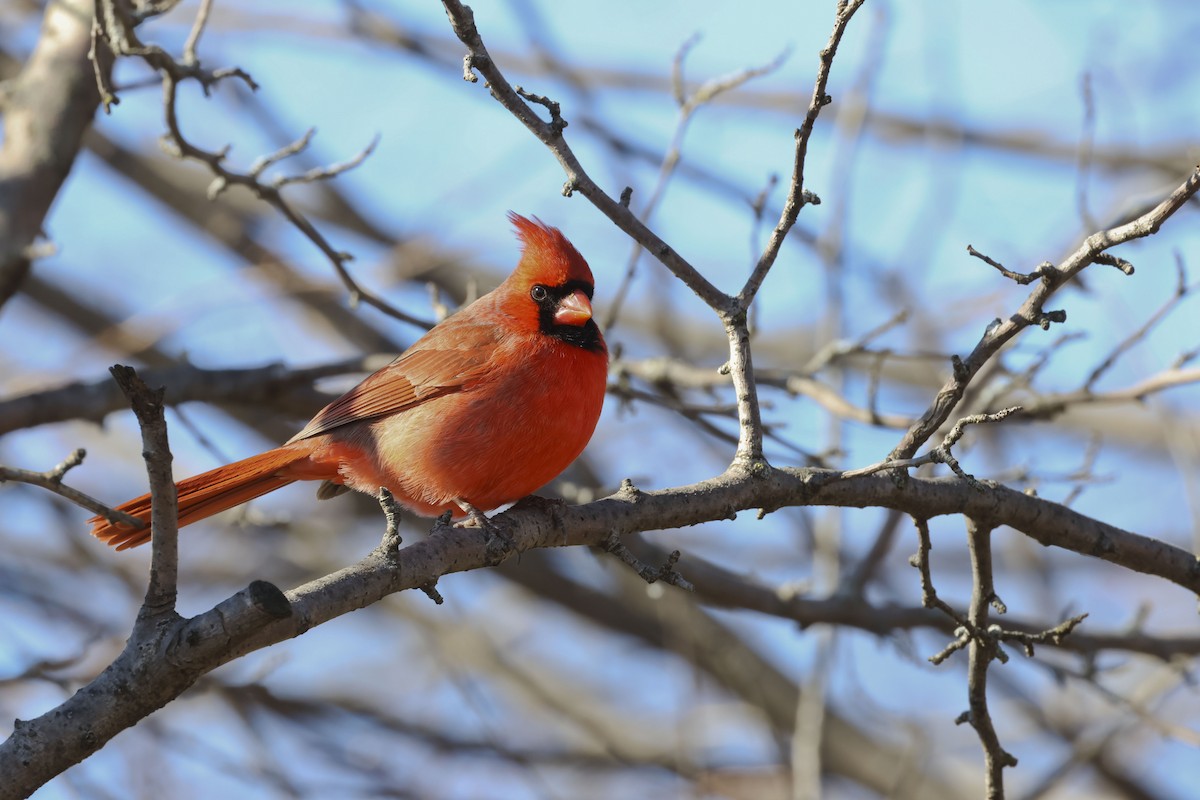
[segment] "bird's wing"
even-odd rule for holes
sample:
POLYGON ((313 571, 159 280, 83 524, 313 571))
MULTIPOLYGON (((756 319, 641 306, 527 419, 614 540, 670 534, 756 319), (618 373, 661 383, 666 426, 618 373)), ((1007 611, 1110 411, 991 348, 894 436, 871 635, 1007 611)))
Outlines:
POLYGON ((359 422, 399 413, 438 397, 464 390, 486 372, 498 343, 497 331, 494 326, 473 324, 455 326, 451 334, 424 338, 390 364, 373 374, 318 413, 289 443, 307 439, 353 422, 359 422))

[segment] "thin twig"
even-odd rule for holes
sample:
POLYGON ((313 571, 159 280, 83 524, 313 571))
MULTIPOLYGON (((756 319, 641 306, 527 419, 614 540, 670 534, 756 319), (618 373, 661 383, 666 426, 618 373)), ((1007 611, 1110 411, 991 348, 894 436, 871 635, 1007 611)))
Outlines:
MULTIPOLYGON (((301 175, 278 177, 266 183, 260 180, 261 173, 269 166, 304 150, 313 135, 311 130, 298 140, 258 160, 245 173, 227 167, 228 146, 218 151, 205 150, 191 142, 184 134, 178 118, 178 85, 186 80, 197 80, 207 95, 213 86, 229 78, 239 79, 253 91, 258 88, 251 76, 240 68, 208 70, 201 68, 195 59, 178 61, 159 46, 144 44, 136 37, 133 20, 114 11, 114 0, 96 0, 106 12, 96 34, 116 56, 137 56, 162 75, 164 113, 166 132, 162 141, 168 152, 178 158, 199 161, 215 175, 207 193, 213 198, 230 186, 242 186, 273 207, 311 242, 327 258, 348 292, 352 304, 364 303, 396 319, 428 329, 428 323, 399 309, 360 285, 346 267, 352 255, 334 247, 312 222, 283 196, 281 189, 290 184, 323 180, 339 175, 360 164, 372 152, 378 141, 378 136, 356 156, 343 163, 311 170, 301 175)), ((192 33, 198 38, 204 22, 198 17, 192 33)), ((199 13, 207 14, 206 6, 199 13)))
MULTIPOLYGON (((722 94, 738 88, 753 79, 773 72, 783 64, 788 54, 786 50, 769 63, 760 67, 748 68, 729 75, 707 81, 690 95, 686 94, 683 76, 683 64, 686 56, 700 39, 697 34, 683 43, 673 60, 672 79, 673 91, 680 109, 674 133, 660 164, 657 180, 638 216, 645 224, 649 223, 681 161, 684 138, 694 116, 699 110, 722 94)), ((602 325, 604 330, 610 331, 615 327, 634 278, 643 248, 636 240, 627 261, 625 271, 602 325)))
POLYGON ((488 90, 497 101, 512 114, 554 154, 567 176, 563 194, 581 193, 621 229, 644 247, 712 308, 719 310, 730 307, 730 298, 711 283, 692 265, 642 223, 630 210, 608 195, 592 180, 564 139, 562 130, 542 120, 515 90, 491 57, 477 29, 471 9, 456 0, 443 0, 454 33, 469 50, 463 61, 463 78, 469 82, 476 83, 475 69, 484 76, 488 90))
POLYGON ((928 660, 936 665, 940 664, 955 651, 965 646, 972 624, 960 615, 952 606, 940 599, 933 584, 930 559, 929 554, 932 548, 928 520, 923 518, 915 518, 914 523, 918 533, 918 552, 909 559, 910 565, 919 570, 922 596, 922 606, 927 609, 936 609, 951 619, 956 625, 956 640, 939 653, 928 660))
POLYGON ((857 10, 862 6, 864 0, 851 0, 839 3, 832 32, 824 48, 820 51, 817 75, 809 105, 804 119, 795 133, 795 147, 792 177, 780 219, 770 235, 767 245, 736 299, 741 308, 748 309, 777 257, 786 236, 794 225, 803 206, 820 202, 819 198, 804 188, 804 172, 808 146, 820 110, 833 101, 826 91, 834 57, 847 26, 857 10))
POLYGON ((602 543, 601 548, 615 556, 632 569, 649 585, 660 581, 674 585, 693 593, 696 588, 688 581, 674 568, 681 556, 680 551, 676 550, 670 553, 663 565, 657 568, 651 567, 640 561, 623 543, 618 534, 614 532, 602 543))
POLYGON ((864 467, 839 473, 842 479, 854 478, 892 469, 910 469, 928 464, 945 464, 960 478, 981 492, 985 487, 980 481, 964 471, 950 450, 963 436, 967 425, 1000 422, 1015 412, 1023 410, 1021 406, 1012 406, 993 413, 980 413, 961 418, 944 437, 941 444, 920 457, 901 459, 889 459, 864 467))
POLYGON ((961 400, 967 387, 978 372, 1006 344, 1031 325, 1036 324, 1045 328, 1052 322, 1065 319, 1065 312, 1043 312, 1043 305, 1056 291, 1110 248, 1154 233, 1200 190, 1200 167, 1197 167, 1163 200, 1150 210, 1129 222, 1091 235, 1059 265, 1046 270, 1018 311, 990 326, 967 358, 954 360, 952 375, 938 392, 934 401, 891 452, 889 459, 909 459, 945 422, 961 400))
POLYGON ((1022 416, 1032 419, 1050 419, 1062 413, 1071 407, 1084 405, 1117 404, 1143 401, 1148 397, 1166 390, 1200 383, 1200 368, 1194 367, 1186 369, 1173 368, 1162 371, 1126 388, 1103 392, 1080 390, 1064 393, 1043 395, 1022 406, 1022 416))
POLYGON ((968 254, 983 261, 998 270, 1003 276, 1012 280, 1021 285, 1027 285, 1047 275, 1049 270, 1053 270, 1053 264, 1049 262, 1040 263, 1031 273, 1020 273, 1009 270, 1000 263, 975 249, 972 245, 968 244, 967 249, 968 254))
POLYGON ((183 48, 183 63, 189 65, 199 65, 197 50, 199 40, 205 29, 211 12, 212 0, 201 0, 201 4, 188 37, 183 48))
POLYGON ((403 541, 399 531, 401 510, 392 493, 386 487, 380 486, 377 495, 377 500, 385 517, 386 527, 379 548, 387 560, 394 562, 398 556, 399 548, 403 541))
POLYGON ((1034 645, 1047 643, 1057 646, 1069 635, 1089 616, 1086 612, 1069 618, 1053 627, 1034 633, 1006 629, 999 632, 998 640, 1018 644, 1023 648, 1027 657, 1034 657, 1034 645))
POLYGON ((68 458, 50 470, 39 472, 17 468, 0 466, 0 483, 8 481, 24 483, 48 490, 116 524, 129 525, 136 527, 142 527, 140 520, 111 508, 88 495, 63 483, 66 472, 82 463, 87 452, 79 447, 68 458))

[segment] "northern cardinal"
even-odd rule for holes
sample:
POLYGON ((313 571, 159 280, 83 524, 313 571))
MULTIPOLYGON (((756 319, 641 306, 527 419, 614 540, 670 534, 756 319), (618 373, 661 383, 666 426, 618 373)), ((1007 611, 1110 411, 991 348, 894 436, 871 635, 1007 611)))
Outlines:
MULTIPOLYGON (((520 499, 552 480, 580 454, 591 437, 601 411, 606 386, 607 347, 592 314, 593 276, 585 260, 558 229, 509 213, 524 248, 516 269, 499 287, 436 325, 400 356, 320 411, 298 434, 282 446, 176 483, 179 526, 195 522, 299 480, 323 480, 318 497, 332 497, 348 488, 372 494, 386 486, 401 504, 420 515, 480 516, 480 512, 520 499)), ((93 535, 120 550, 143 544, 151 538, 150 528, 115 525, 98 516, 89 520, 93 535)), ((150 496, 145 494, 116 508, 147 523, 150 517, 150 496)))

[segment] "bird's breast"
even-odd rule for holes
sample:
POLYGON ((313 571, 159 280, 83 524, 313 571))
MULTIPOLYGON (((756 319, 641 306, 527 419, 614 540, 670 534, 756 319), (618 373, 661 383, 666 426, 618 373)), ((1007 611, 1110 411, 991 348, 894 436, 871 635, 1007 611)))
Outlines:
POLYGON ((375 454, 375 475, 361 476, 367 480, 381 480, 388 488, 413 509, 429 514, 458 509, 453 503, 460 498, 485 511, 524 497, 553 480, 581 453, 592 436, 602 408, 608 367, 605 355, 554 341, 531 340, 498 347, 494 361, 482 378, 458 391, 435 399, 403 413, 373 422, 368 428, 368 449, 375 454))

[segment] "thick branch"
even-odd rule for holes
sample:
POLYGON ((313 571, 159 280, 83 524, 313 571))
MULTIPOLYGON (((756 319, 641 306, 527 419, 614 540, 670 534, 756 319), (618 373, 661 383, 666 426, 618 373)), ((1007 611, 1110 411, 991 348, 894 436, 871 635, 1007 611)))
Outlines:
MULTIPOLYGON (((243 593, 194 618, 163 627, 161 649, 152 661, 138 666, 137 683, 154 691, 133 691, 129 659, 121 660, 57 709, 21 725, 0 748, 0 771, 9 782, 0 787, 0 800, 21 795, 98 749, 105 741, 183 692, 197 677, 244 654, 299 635, 313 627, 399 591, 427 586, 446 574, 482 568, 495 562, 484 531, 469 529, 451 529, 390 554, 382 548, 356 564, 277 597, 263 584, 257 596, 243 593)), ((957 479, 909 478, 901 488, 888 476, 873 475, 833 481, 834 473, 811 470, 774 470, 758 475, 737 469, 698 484, 646 493, 629 486, 600 501, 577 507, 531 507, 512 511, 493 519, 514 540, 514 554, 531 548, 602 544, 610 535, 679 527, 727 518, 743 510, 805 504, 892 507, 920 518, 959 513, 1012 526, 1042 543, 1097 557, 1139 572, 1156 575, 1200 595, 1200 565, 1194 555, 1179 548, 1110 526, 1051 502, 1001 487, 988 487, 982 492, 957 479)))
MULTIPOLYGON (((685 564, 686 577, 694 583, 696 596, 701 602, 718 607, 748 610, 793 621, 803 628, 821 624, 855 629, 883 637, 891 636, 900 631, 927 629, 951 636, 959 624, 942 610, 889 603, 872 603, 861 596, 839 592, 823 597, 816 597, 761 582, 755 576, 741 575, 689 552, 685 564)), ((1005 621, 1003 635, 1005 641, 1043 643, 1060 650, 1090 657, 1106 650, 1147 655, 1165 661, 1181 656, 1200 656, 1200 635, 1161 636, 1117 628, 1106 632, 1073 632, 1068 636, 1047 636, 1046 631, 1059 627, 1046 622, 1010 618, 1005 621)), ((665 552, 653 548, 654 558, 667 559, 665 552)))
MULTIPOLYGON (((89 2, 78 1, 47 3, 42 29, 36 47, 17 77, 7 86, 0 151, 0 306, 19 289, 36 255, 35 245, 51 205, 74 162, 99 101, 95 77, 88 59, 92 11, 89 2)), ((106 75, 112 66, 102 60, 97 68, 106 75)))

